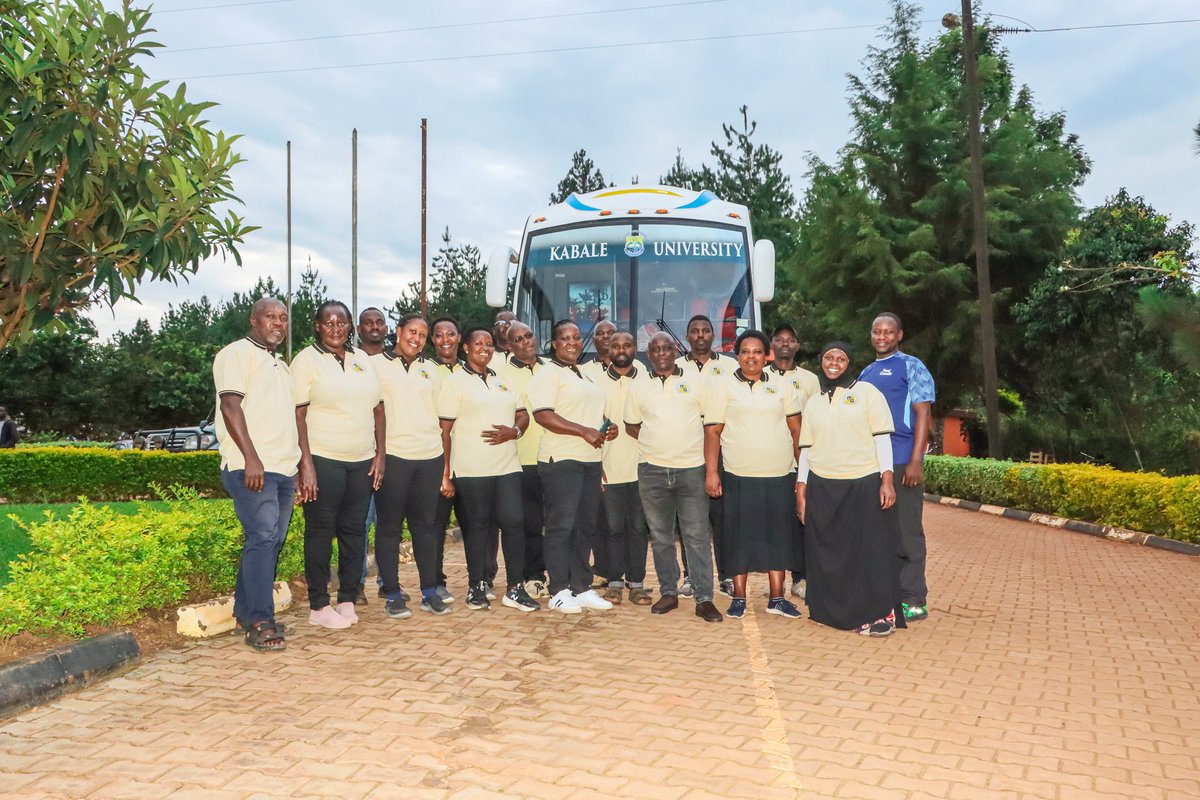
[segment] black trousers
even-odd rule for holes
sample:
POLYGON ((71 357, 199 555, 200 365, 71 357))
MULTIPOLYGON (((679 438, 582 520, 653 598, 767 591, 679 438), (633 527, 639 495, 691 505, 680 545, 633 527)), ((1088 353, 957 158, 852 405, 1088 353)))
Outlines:
POLYGON ((546 571, 543 550, 544 502, 542 483, 537 464, 523 465, 521 478, 525 537, 524 566, 524 580, 546 581, 546 571))
POLYGON ((592 538, 591 546, 592 556, 592 569, 593 573, 609 580, 617 579, 618 575, 614 574, 612 560, 610 553, 611 537, 607 513, 607 508, 602 496, 598 511, 595 532, 592 538))
POLYGON ((524 571, 524 527, 521 473, 515 472, 499 476, 455 478, 456 495, 461 496, 464 513, 462 530, 470 586, 493 580, 496 572, 488 573, 488 557, 491 544, 491 534, 494 529, 502 542, 508 586, 522 583, 524 571))
POLYGON ((438 531, 436 512, 444 463, 442 456, 423 460, 411 460, 388 455, 384 480, 376 495, 377 523, 375 547, 376 560, 384 592, 390 600, 398 597, 400 592, 398 575, 399 547, 404 521, 407 519, 422 590, 436 587, 441 565, 440 557, 445 536, 444 528, 438 531))
POLYGON ((445 533, 448 528, 452 509, 461 526, 464 515, 460 498, 457 494, 452 498, 447 498, 440 494, 440 480, 437 498, 436 523, 442 535, 438 540, 438 568, 439 572, 436 585, 446 587, 447 580, 444 570, 444 561, 445 533))
POLYGON ((371 495, 372 478, 368 474, 372 461, 347 462, 313 456, 318 491, 316 499, 303 505, 305 525, 304 548, 305 573, 310 609, 318 610, 330 604, 329 585, 331 573, 332 544, 336 537, 338 545, 338 602, 353 602, 360 584, 365 545, 365 522, 371 495))
POLYGON ((602 467, 600 462, 562 461, 538 463, 545 499, 545 522, 544 555, 550 581, 549 592, 554 595, 566 588, 577 594, 589 590, 593 576, 589 558, 600 503, 602 467))
MULTIPOLYGON (((606 549, 606 572, 598 572, 613 581, 622 581, 640 586, 644 582, 649 541, 649 533, 643 509, 638 483, 634 481, 620 484, 607 484, 602 494, 602 507, 607 523, 608 545, 606 549)), ((603 533, 598 530, 597 539, 603 533)))

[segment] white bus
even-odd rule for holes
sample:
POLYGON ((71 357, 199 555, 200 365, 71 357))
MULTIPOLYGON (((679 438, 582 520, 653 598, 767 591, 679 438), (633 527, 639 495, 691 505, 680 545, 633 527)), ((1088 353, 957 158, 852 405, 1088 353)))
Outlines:
POLYGON ((699 192, 667 186, 638 185, 608 188, 572 197, 527 218, 519 253, 506 245, 495 249, 488 262, 486 297, 490 306, 512 308, 517 318, 532 327, 543 353, 555 320, 576 320, 585 339, 585 352, 591 352, 591 330, 599 319, 611 320, 618 328, 635 332, 638 351, 643 353, 651 335, 662 329, 673 335, 682 353, 686 353, 686 322, 698 313, 714 321, 714 350, 731 352, 735 337, 745 329, 762 327, 760 303, 770 301, 774 293, 775 250, 770 240, 753 241, 747 207, 723 201, 707 190, 699 192), (515 297, 506 297, 512 265, 516 265, 515 297))

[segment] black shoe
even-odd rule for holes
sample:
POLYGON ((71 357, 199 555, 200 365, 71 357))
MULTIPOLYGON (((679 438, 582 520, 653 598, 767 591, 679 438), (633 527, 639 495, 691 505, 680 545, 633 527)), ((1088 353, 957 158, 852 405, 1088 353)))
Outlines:
POLYGON ((696 604, 695 610, 695 614, 706 622, 714 623, 723 621, 723 616, 716 607, 712 601, 705 601, 696 604))
POLYGON ((679 603, 677 595, 662 595, 660 599, 651 606, 651 614, 665 614, 678 608, 679 603))
POLYGON ((541 609, 540 604, 528 595, 522 585, 518 584, 512 588, 508 589, 502 599, 503 605, 524 612, 533 612, 541 609))
POLYGON ((719 589, 720 593, 727 597, 732 598, 734 589, 733 583, 732 579, 724 579, 719 582, 719 589))
POLYGON ((469 588, 466 600, 466 604, 468 608, 479 610, 490 608, 490 603, 487 597, 487 590, 485 582, 481 582, 469 588))
POLYGON ((436 615, 443 615, 452 613, 453 609, 444 603, 437 594, 433 594, 427 597, 423 597, 420 607, 422 611, 430 612, 436 615))
POLYGON ((365 588, 361 583, 358 587, 356 595, 354 599, 354 605, 364 606, 368 605, 368 600, 365 592, 365 588))
POLYGON ((386 616, 393 619, 402 619, 411 617, 412 613, 406 604, 405 600, 401 597, 397 597, 386 602, 384 608, 386 616))

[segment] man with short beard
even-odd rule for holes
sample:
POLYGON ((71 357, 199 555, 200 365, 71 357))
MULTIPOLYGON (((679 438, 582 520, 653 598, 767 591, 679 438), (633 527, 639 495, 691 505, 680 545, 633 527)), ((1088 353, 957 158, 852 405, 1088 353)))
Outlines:
MULTIPOLYGON (((544 526, 543 491, 537 465, 538 450, 543 429, 533 418, 531 413, 528 428, 518 441, 518 455, 522 468, 522 491, 525 531, 524 588, 527 594, 536 599, 548 597, 543 549, 543 530, 544 526)), ((527 383, 545 362, 537 354, 537 340, 531 328, 523 323, 513 322, 508 328, 509 356, 494 370, 518 390, 524 400, 527 383)))
MULTIPOLYGON (((603 449, 604 489, 601 500, 605 512, 606 530, 597 529, 597 537, 608 535, 604 551, 608 582, 603 597, 613 603, 621 603, 624 588, 628 584, 630 603, 647 606, 651 601, 649 593, 644 587, 649 536, 638 487, 639 446, 637 440, 629 436, 619 436, 614 440, 605 442, 603 449)), ((611 363, 595 380, 605 392, 605 416, 620 430, 624 423, 625 405, 634 385, 648 379, 645 368, 635 362, 635 339, 628 331, 613 331, 605 345, 611 363)), ((599 541, 594 550, 601 550, 599 541)))
MULTIPOLYGON (((378 356, 384 352, 388 331, 388 324, 384 314, 378 307, 369 307, 360 312, 356 329, 359 345, 362 351, 369 356, 378 356)), ((369 541, 371 528, 377 525, 375 494, 373 489, 365 523, 364 542, 369 541)), ((364 586, 360 584, 354 604, 364 606, 368 604, 364 586)), ((364 558, 362 583, 366 584, 368 548, 364 547, 364 558)), ((380 597, 384 597, 381 579, 377 576, 376 580, 380 597)), ((401 592, 407 602, 408 596, 401 586, 401 592)))
POLYGON ((273 592, 277 565, 291 518, 301 453, 295 415, 294 387, 289 367, 274 351, 285 340, 289 317, 284 304, 273 298, 262 298, 255 303, 250 314, 250 335, 219 350, 212 367, 218 407, 216 430, 219 442, 222 483, 233 500, 235 511, 244 530, 244 542, 235 589, 233 615, 245 632, 245 642, 260 652, 286 649, 284 627, 275 621, 273 592))
MULTIPOLYGON (((594 575, 593 586, 599 589, 609 585, 611 580, 616 580, 618 574, 609 551, 612 536, 608 518, 608 504, 602 500, 597 517, 596 533, 592 543, 592 551, 594 575)), ((580 372, 598 385, 605 386, 604 378, 610 366, 610 342, 617 330, 615 324, 608 320, 599 320, 592 329, 592 341, 596 349, 596 354, 592 359, 579 365, 580 372)), ((624 586, 623 581, 618 581, 619 585, 624 586)), ((620 596, 620 587, 616 592, 620 596)))

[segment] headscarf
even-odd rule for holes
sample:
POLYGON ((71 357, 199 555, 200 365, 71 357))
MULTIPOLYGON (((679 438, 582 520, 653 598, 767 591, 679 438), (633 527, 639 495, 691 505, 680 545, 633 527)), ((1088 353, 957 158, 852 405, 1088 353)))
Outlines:
POLYGON ((851 344, 839 341, 834 341, 825 345, 821 350, 818 359, 818 368, 817 372, 822 395, 828 395, 830 403, 837 387, 847 389, 856 382, 856 378, 851 374, 850 366, 835 380, 828 379, 823 367, 823 359, 825 354, 832 350, 841 350, 852 361, 853 356, 851 344))

